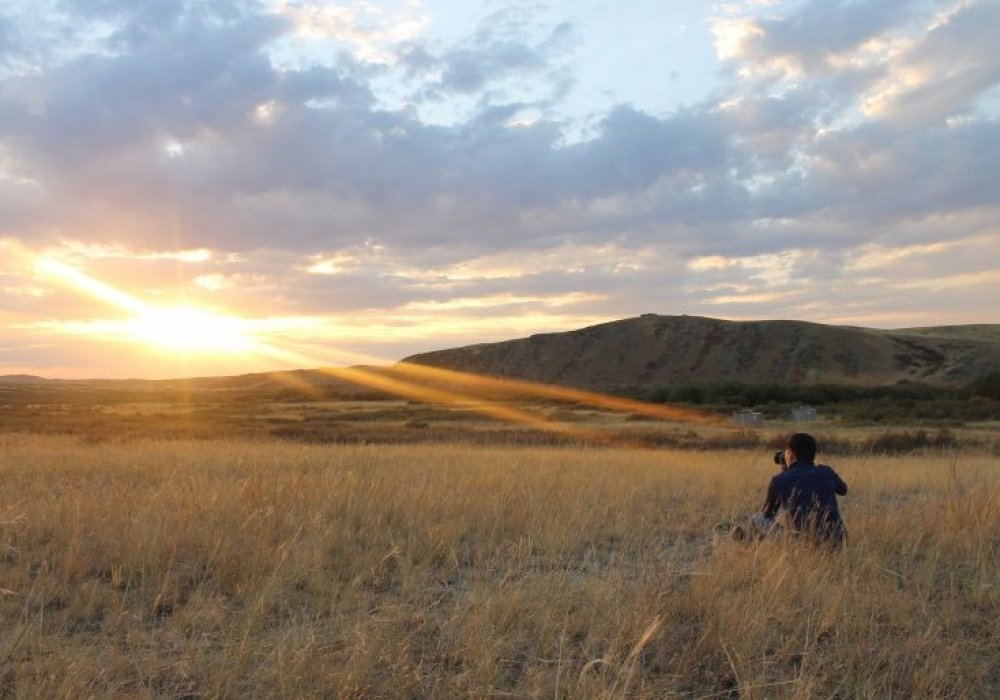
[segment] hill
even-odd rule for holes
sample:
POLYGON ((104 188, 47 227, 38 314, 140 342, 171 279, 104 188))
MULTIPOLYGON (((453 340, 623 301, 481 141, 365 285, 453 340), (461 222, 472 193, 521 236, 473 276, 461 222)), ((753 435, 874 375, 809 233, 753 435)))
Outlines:
POLYGON ((1000 369, 1000 324, 887 330, 779 320, 740 322, 692 316, 666 316, 648 314, 567 332, 535 335, 522 339, 469 346, 414 355, 403 361, 476 373, 607 391, 680 384, 736 382, 748 384, 792 383, 876 386, 914 381, 943 387, 963 385, 1000 369))
POLYGON ((48 382, 49 380, 39 376, 23 374, 10 374, 8 375, 0 375, 0 383, 9 384, 34 384, 48 382))
MULTIPOLYGON (((0 375, 0 406, 7 404, 27 405, 36 404, 110 405, 140 402, 160 402, 174 403, 180 400, 192 404, 211 402, 238 403, 305 399, 362 400, 392 398, 391 394, 335 375, 339 370, 303 369, 228 376, 184 378, 180 379, 51 379, 21 375, 0 375)), ((388 368, 382 367, 357 366, 351 370, 361 370, 372 376, 381 376, 388 368)))

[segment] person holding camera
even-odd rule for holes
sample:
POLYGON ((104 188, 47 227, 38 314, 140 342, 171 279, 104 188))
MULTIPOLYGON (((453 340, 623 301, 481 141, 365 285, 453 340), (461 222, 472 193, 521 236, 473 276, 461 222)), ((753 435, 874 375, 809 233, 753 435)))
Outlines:
POLYGON ((847 532, 839 511, 837 496, 847 495, 847 485, 831 467, 815 464, 817 445, 815 438, 807 433, 795 433, 789 437, 785 449, 774 454, 774 461, 782 466, 782 471, 771 479, 763 511, 752 518, 753 527, 762 536, 766 536, 776 529, 775 517, 784 510, 785 520, 785 531, 797 536, 806 536, 817 542, 839 548, 846 543, 847 532))

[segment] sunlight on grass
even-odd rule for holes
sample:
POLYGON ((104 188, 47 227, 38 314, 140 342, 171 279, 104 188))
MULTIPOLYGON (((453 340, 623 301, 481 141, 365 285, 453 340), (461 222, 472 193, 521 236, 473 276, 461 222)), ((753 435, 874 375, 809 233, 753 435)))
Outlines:
POLYGON ((845 554, 831 557, 803 549, 712 543, 711 525, 757 507, 772 466, 758 453, 443 446, 329 447, 263 442, 153 442, 84 446, 78 438, 8 436, 0 453, 0 615, 0 681, 17 696, 153 695, 160 696, 438 696, 659 697, 670 695, 989 697, 998 687, 995 622, 1000 612, 1000 474, 994 458, 976 455, 856 458, 836 463, 852 490, 842 504, 852 538, 845 554))

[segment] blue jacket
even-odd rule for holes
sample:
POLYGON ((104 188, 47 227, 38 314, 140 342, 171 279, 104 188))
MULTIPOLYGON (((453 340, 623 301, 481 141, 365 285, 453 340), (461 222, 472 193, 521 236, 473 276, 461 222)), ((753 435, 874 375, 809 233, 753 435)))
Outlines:
POLYGON ((796 532, 813 534, 820 539, 842 541, 846 534, 837 503, 837 495, 847 495, 847 485, 831 467, 796 461, 787 469, 773 477, 769 486, 763 514, 772 520, 782 508, 788 513, 790 527, 796 532))

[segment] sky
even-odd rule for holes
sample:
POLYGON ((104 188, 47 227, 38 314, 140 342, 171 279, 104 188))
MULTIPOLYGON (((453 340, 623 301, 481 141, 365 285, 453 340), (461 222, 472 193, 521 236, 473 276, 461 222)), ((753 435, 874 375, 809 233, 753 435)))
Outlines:
POLYGON ((414 0, 351 2, 296 0, 0 0, 0 374, 26 373, 51 377, 160 377, 229 374, 293 367, 394 361, 415 352, 566 330, 646 313, 699 315, 738 320, 778 318, 884 328, 1000 322, 1000 51, 995 38, 1000 2, 936 0, 749 0, 745 2, 414 0))

